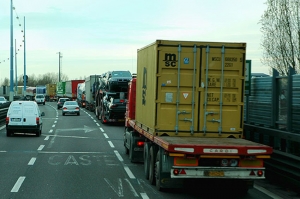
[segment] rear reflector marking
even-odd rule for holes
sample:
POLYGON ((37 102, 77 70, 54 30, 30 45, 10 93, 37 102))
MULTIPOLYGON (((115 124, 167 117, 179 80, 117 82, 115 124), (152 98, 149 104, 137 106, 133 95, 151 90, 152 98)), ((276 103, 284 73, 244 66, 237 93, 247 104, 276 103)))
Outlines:
POLYGON ((249 154, 260 153, 264 153, 268 152, 264 149, 248 149, 247 152, 249 154))
POLYGON ((177 147, 173 149, 176 151, 180 151, 187 152, 192 152, 190 153, 194 152, 194 148, 181 148, 177 147))

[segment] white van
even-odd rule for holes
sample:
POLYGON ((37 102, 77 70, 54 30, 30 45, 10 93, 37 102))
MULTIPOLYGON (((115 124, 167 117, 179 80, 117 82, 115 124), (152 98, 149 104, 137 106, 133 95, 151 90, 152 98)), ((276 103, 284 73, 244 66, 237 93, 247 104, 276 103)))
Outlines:
POLYGON ((7 113, 6 122, 6 128, 7 136, 10 136, 17 132, 24 133, 33 133, 37 135, 35 136, 40 136, 42 132, 42 116, 46 115, 45 114, 44 112, 41 112, 36 102, 32 101, 13 101, 10 105, 7 113))

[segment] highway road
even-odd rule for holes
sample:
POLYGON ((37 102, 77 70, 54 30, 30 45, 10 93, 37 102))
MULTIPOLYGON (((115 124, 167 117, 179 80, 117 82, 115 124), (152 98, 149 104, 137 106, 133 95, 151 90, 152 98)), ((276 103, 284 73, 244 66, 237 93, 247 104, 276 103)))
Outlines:
POLYGON ((6 137, 5 126, 0 126, 0 185, 0 198, 7 199, 65 199, 72 198, 83 199, 103 198, 107 199, 122 198, 141 198, 146 199, 150 198, 161 199, 238 198, 246 199, 293 198, 300 198, 294 193, 273 185, 268 184, 266 180, 255 184, 255 188, 249 190, 248 194, 244 196, 235 196, 235 192, 221 192, 221 187, 214 187, 210 190, 204 189, 201 184, 191 184, 184 189, 171 189, 164 192, 160 192, 156 190, 155 186, 150 185, 144 177, 144 172, 143 163, 131 163, 125 153, 123 142, 123 133, 124 127, 122 125, 103 125, 95 117, 94 113, 90 112, 85 109, 81 109, 81 116, 62 116, 61 110, 57 110, 55 102, 49 102, 44 105, 39 105, 40 109, 46 114, 43 118, 44 123, 41 137, 36 137, 32 135, 17 134, 11 137, 6 137))

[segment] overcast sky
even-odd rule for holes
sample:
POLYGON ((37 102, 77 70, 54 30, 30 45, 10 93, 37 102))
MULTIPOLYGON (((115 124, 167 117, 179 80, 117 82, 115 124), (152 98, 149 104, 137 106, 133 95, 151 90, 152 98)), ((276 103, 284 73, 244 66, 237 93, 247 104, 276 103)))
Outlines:
MULTIPOLYGON (((96 74, 101 74, 109 70, 128 70, 136 73, 136 54, 137 50, 159 39, 197 41, 247 42, 247 59, 252 60, 252 72, 259 72, 268 74, 268 67, 261 65, 262 51, 260 44, 262 37, 259 21, 266 7, 263 0, 152 0, 148 1, 142 0, 24 0, 13 0, 14 11, 13 28, 18 50, 17 61, 18 74, 24 74, 24 50, 22 41, 23 37, 24 21, 25 15, 26 61, 26 72, 28 76, 32 74, 58 73, 59 63, 58 51, 63 54, 61 67, 62 73, 66 74, 70 79, 77 79, 96 74)), ((10 35, 10 0, 0 0, 0 83, 5 77, 10 78, 10 35)))

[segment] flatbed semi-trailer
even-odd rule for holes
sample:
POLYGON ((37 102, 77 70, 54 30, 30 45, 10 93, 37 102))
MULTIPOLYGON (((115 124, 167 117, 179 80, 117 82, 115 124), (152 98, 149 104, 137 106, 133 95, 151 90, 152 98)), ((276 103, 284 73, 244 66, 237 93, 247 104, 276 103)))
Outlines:
POLYGON ((183 186, 185 182, 192 179, 207 180, 212 180, 218 183, 230 184, 232 189, 244 193, 253 185, 254 180, 265 179, 265 173, 264 160, 271 157, 272 147, 243 139, 244 91, 246 48, 246 43, 176 41, 158 40, 152 44, 138 50, 137 65, 137 77, 132 79, 128 87, 128 95, 125 119, 124 146, 127 154, 132 162, 144 162, 144 174, 151 184, 156 185, 158 190, 183 186))

